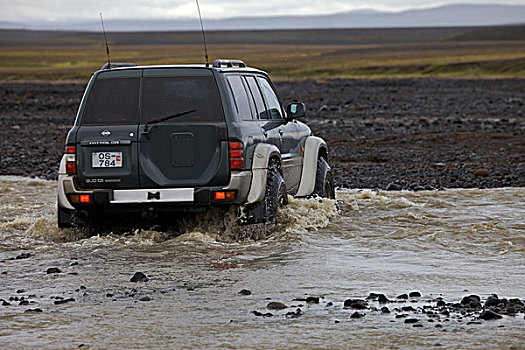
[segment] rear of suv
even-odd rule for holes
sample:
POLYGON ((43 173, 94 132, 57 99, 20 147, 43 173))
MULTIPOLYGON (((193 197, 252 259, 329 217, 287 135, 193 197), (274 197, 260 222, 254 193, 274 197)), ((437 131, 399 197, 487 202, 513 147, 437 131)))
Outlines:
POLYGON ((305 114, 304 104, 293 103, 284 108, 266 72, 247 67, 242 61, 216 60, 211 67, 200 65, 141 66, 122 64, 114 70, 109 64, 93 75, 87 87, 73 126, 66 139, 66 150, 59 169, 58 194, 58 227, 82 226, 111 217, 111 213, 137 213, 144 217, 164 213, 202 212, 215 205, 239 205, 239 224, 277 221, 277 206, 286 203, 287 195, 306 196, 314 194, 334 198, 334 189, 326 144, 322 139, 312 136, 309 128, 297 120, 305 114))

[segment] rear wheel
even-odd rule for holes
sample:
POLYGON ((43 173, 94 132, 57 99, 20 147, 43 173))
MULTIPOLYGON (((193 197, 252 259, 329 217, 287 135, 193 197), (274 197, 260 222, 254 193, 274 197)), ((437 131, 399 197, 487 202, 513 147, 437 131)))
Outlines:
POLYGON ((272 224, 276 224, 278 221, 278 208, 288 204, 286 185, 282 176, 278 170, 274 168, 268 170, 265 198, 262 200, 265 202, 266 210, 266 222, 272 224))
POLYGON ((326 198, 335 199, 335 190, 331 168, 324 158, 319 158, 317 162, 317 167, 315 183, 313 194, 322 197, 326 198))
POLYGON ((286 186, 284 180, 277 167, 273 167, 268 169, 266 185, 264 198, 258 202, 246 205, 242 210, 238 223, 241 225, 262 223, 275 224, 278 222, 278 208, 288 203, 286 186))

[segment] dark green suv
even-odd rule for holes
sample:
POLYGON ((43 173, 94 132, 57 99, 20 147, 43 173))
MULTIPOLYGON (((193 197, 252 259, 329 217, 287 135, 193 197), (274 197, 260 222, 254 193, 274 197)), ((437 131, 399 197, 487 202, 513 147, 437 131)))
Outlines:
POLYGON ((58 227, 84 226, 97 219, 111 218, 112 213, 139 213, 144 216, 176 212, 202 212, 211 206, 235 205, 239 207, 239 223, 277 222, 277 206, 287 203, 287 195, 302 197, 316 195, 334 198, 334 188, 326 144, 322 139, 312 136, 309 127, 297 120, 305 114, 305 104, 293 103, 284 108, 267 73, 250 67, 237 60, 216 60, 211 67, 200 65, 140 66, 120 63, 117 68, 107 65, 93 75, 87 87, 74 124, 67 137, 65 154, 60 165, 58 187, 58 227))

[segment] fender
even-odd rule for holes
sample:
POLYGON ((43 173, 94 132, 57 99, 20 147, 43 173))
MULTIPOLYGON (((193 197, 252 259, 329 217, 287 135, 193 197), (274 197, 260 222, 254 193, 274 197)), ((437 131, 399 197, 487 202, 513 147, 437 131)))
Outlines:
POLYGON ((60 206, 67 209, 74 210, 74 207, 71 205, 66 197, 64 187, 64 180, 70 176, 66 174, 66 155, 63 155, 60 164, 58 178, 58 182, 57 201, 60 206))
POLYGON ((247 199, 247 203, 252 203, 257 202, 263 199, 265 194, 266 186, 267 171, 269 162, 272 157, 277 157, 281 160, 281 156, 278 148, 274 145, 262 143, 257 144, 253 155, 252 168, 252 178, 250 188, 247 199))
POLYGON ((296 197, 304 197, 312 194, 314 190, 315 185, 315 181, 317 169, 317 163, 319 152, 321 148, 328 149, 324 140, 318 137, 313 136, 309 136, 306 140, 305 144, 305 148, 302 173, 299 188, 296 194, 296 197))

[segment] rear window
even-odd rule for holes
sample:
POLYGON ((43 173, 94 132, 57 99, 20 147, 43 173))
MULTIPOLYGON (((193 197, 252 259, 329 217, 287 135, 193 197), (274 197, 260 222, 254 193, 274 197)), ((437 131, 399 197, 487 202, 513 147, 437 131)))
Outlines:
POLYGON ((188 121, 199 122, 219 122, 224 121, 224 117, 218 89, 215 80, 213 76, 176 76, 172 77, 145 77, 143 80, 142 123, 146 123, 152 121, 172 116, 181 113, 192 111, 192 112, 176 118, 166 120, 165 123, 188 122, 188 121))
POLYGON ((86 108, 82 118, 82 124, 87 125, 93 125, 138 124, 138 103, 140 87, 140 78, 109 78, 107 79, 97 79, 94 83, 92 87, 86 104, 86 108))

